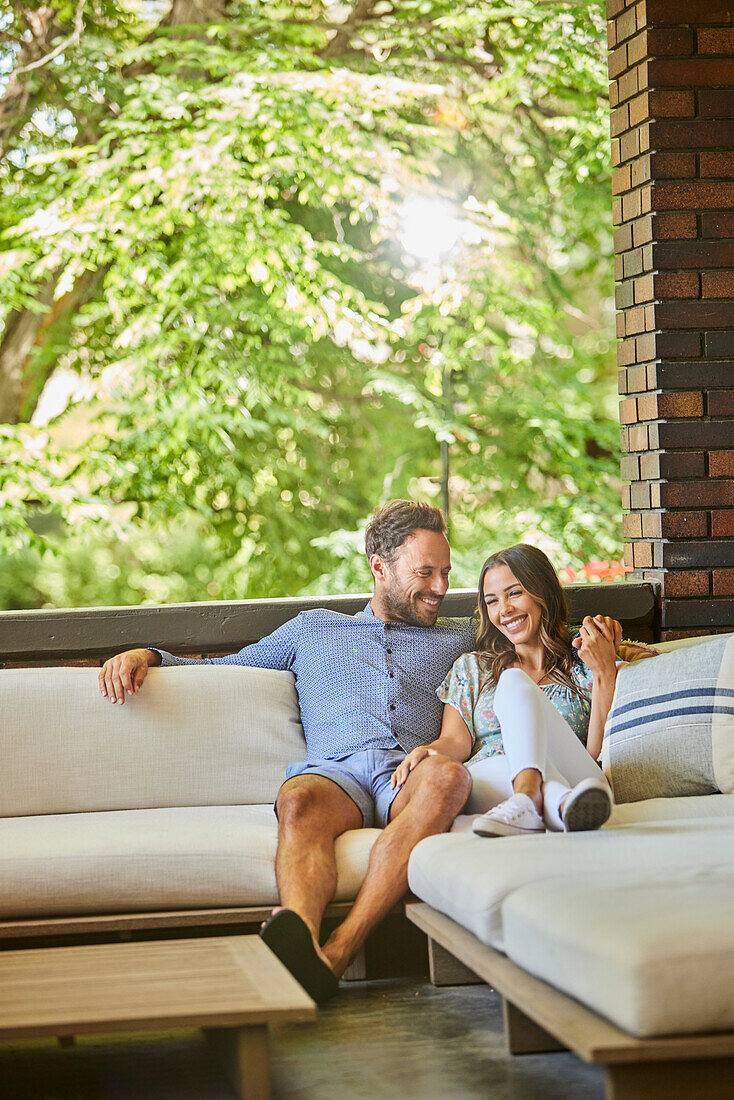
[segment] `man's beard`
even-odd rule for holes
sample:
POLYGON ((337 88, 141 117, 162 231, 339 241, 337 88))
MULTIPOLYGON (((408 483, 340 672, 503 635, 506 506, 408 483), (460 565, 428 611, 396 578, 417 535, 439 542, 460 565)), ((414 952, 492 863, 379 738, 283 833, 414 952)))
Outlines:
POLYGON ((441 604, 434 610, 420 603, 419 596, 426 595, 436 598, 429 593, 418 594, 414 597, 405 597, 397 586, 392 586, 383 593, 383 602, 385 611, 395 620, 411 625, 422 626, 429 626, 434 624, 441 604))

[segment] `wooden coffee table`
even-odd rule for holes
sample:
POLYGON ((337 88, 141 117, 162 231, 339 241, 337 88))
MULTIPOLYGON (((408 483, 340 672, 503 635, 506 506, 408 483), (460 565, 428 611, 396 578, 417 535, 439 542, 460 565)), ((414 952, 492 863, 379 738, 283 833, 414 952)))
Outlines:
POLYGON ((198 1027, 202 1029, 222 1058, 233 1085, 242 1100, 262 1100, 270 1095, 269 1022, 313 1020, 317 1006, 258 936, 232 936, 194 939, 30 949, 0 952, 0 1040, 54 1036, 61 1038, 91 1034, 198 1027))

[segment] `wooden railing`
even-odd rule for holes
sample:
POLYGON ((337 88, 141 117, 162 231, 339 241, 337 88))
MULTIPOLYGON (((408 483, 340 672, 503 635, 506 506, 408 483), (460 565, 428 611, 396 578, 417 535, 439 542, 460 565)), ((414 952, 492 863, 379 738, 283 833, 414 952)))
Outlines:
MULTIPOLYGON (((323 607, 351 616, 363 608, 371 596, 367 593, 334 597, 292 598, 177 604, 157 606, 113 607, 61 610, 8 611, 0 613, 0 663, 3 667, 63 664, 99 664, 118 651, 141 646, 156 646, 181 655, 218 655, 234 652, 244 645, 260 639, 302 611, 323 607)), ((571 622, 579 623, 585 614, 607 614, 621 620, 626 637, 650 641, 658 637, 656 585, 644 583, 621 583, 566 586, 571 622)), ((452 590, 442 602, 442 616, 470 616, 475 610, 477 597, 475 589, 452 590)))

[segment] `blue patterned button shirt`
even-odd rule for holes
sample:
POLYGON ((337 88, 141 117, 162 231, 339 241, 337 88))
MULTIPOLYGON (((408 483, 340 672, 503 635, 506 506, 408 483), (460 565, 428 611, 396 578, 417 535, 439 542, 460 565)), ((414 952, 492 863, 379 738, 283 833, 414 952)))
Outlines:
POLYGON ((333 759, 367 749, 400 747, 405 751, 432 741, 439 735, 443 707, 435 692, 458 656, 474 646, 474 629, 469 619, 439 619, 431 628, 400 623, 386 623, 376 617, 370 605, 353 617, 326 610, 304 611, 265 638, 233 654, 213 659, 178 658, 158 649, 164 666, 209 663, 287 670, 294 672, 309 760, 333 759))

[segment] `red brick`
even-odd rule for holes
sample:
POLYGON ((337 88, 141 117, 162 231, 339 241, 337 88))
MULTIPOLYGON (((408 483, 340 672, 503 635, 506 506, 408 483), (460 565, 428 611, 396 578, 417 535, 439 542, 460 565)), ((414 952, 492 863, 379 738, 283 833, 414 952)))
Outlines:
POLYGON ((727 477, 734 478, 734 450, 725 450, 708 453, 708 471, 710 477, 727 477))
MULTIPOLYGON (((701 478, 705 476, 705 456, 703 452, 684 452, 680 453, 666 453, 658 455, 659 478, 675 478, 679 479, 691 477, 701 478)), ((640 459, 642 468, 644 459, 640 459)))
POLYGON ((689 329, 697 327, 709 329, 724 329, 731 325, 734 318, 731 304, 727 301, 705 300, 689 300, 673 302, 660 302, 656 308, 657 327, 663 329, 689 329))
POLYGON ((700 156, 700 173, 701 178, 708 177, 724 178, 729 179, 734 178, 734 153, 730 152, 702 152, 700 156))
POLYGON ((703 394, 699 392, 678 392, 657 395, 657 415, 661 418, 674 418, 699 417, 703 415, 703 394))
POLYGON ((708 571, 700 570, 685 570, 666 573, 664 581, 664 590, 667 597, 699 597, 708 595, 710 591, 710 575, 708 571))
POLYGON ((635 537, 650 539, 657 539, 662 537, 661 516, 661 512, 653 511, 639 513, 641 520, 641 533, 635 537))
POLYGON ((721 331, 707 332, 705 335, 705 352, 708 357, 729 357, 734 356, 734 331, 730 330, 728 331, 721 331))
POLYGON ((724 149, 731 148, 734 143, 734 119, 725 120, 697 118, 689 121, 677 119, 656 119, 646 125, 650 128, 650 140, 654 148, 661 150, 687 149, 693 151, 724 149))
MULTIPOLYGON (((734 536, 734 510, 728 509, 711 511, 711 535, 715 537, 729 537, 734 536)), ((732 552, 734 561, 734 546, 732 552)))
POLYGON ((699 270, 703 268, 734 268, 734 239, 723 238, 692 241, 660 241, 655 244, 655 266, 660 269, 690 269, 699 270))
POLYGON ((654 57, 669 56, 684 57, 692 55, 694 47, 693 34, 690 28, 685 26, 665 27, 650 26, 647 30, 647 44, 649 56, 654 57))
POLYGON ((649 101, 649 114, 654 118, 695 118, 695 93, 691 90, 662 90, 657 87, 648 91, 649 101))
POLYGON ((675 362, 664 361, 653 365, 650 375, 648 388, 668 391, 678 389, 691 390, 705 387, 712 388, 729 388, 734 382, 734 363, 710 359, 705 363, 675 362))
POLYGON ((698 358, 701 354, 701 336, 697 333, 660 333, 655 340, 655 356, 659 358, 698 358))
POLYGON ((705 118, 725 119, 734 117, 734 100, 730 89, 707 89, 698 91, 697 95, 698 117, 705 118))
POLYGON ((661 538, 693 538, 706 537, 708 533, 708 524, 707 513, 703 511, 666 511, 661 514, 661 538))
POLYGON ((714 569, 712 574, 713 588, 713 594, 716 596, 725 596, 734 595, 734 569, 714 569))
POLYGON ((734 505, 734 481, 729 480, 715 481, 706 481, 693 480, 677 482, 664 482, 661 487, 661 500, 663 507, 691 507, 696 508, 734 505))
POLYGON ((645 394, 636 399, 636 409, 637 413, 636 420, 653 420, 657 418, 657 394, 645 394))
POLYGON ((734 52, 734 27, 699 27, 697 33, 697 51, 699 55, 719 54, 731 57, 734 52))
POLYGON ((734 271, 719 271, 715 272, 702 272, 701 277, 701 290, 703 298, 725 298, 734 297, 734 271))
POLYGON ((707 415, 714 417, 734 417, 734 390, 710 390, 707 396, 707 415))
POLYGON ((657 273, 652 277, 654 281, 654 298, 697 298, 699 291, 699 273, 666 271, 657 273))
POLYGON ((734 183, 706 180, 697 180, 692 182, 681 184, 674 183, 656 184, 653 188, 653 205, 658 210, 699 210, 734 206, 734 183))
POLYGON ((696 87, 729 86, 734 85, 734 59, 693 58, 684 60, 678 59, 651 59, 648 63, 649 83, 656 87, 696 87))
POLYGON ((732 15, 731 0, 646 0, 645 7, 646 16, 649 22, 654 24, 703 23, 726 23, 731 21, 732 15))
POLYGON ((727 237, 734 237, 734 213, 728 212, 717 212, 715 213, 703 213, 701 216, 701 236, 705 238, 708 237, 718 238, 727 237))
MULTIPOLYGON (((696 155, 692 153, 652 153, 650 157, 650 175, 655 179, 694 179, 696 175, 696 155)), ((634 172, 634 165, 631 170, 634 172)))
POLYGON ((690 447, 697 447, 708 450, 734 447, 734 419, 718 420, 698 420, 694 421, 666 420, 656 424, 650 424, 651 449, 658 447, 668 450, 690 447), (652 442, 653 432, 657 437, 657 443, 652 442))
MULTIPOLYGON (((693 239, 697 237, 697 224, 696 215, 691 213, 656 213, 653 220, 654 228, 654 235, 657 240, 676 240, 693 239)), ((718 215, 711 215, 711 217, 718 217, 718 215)))

